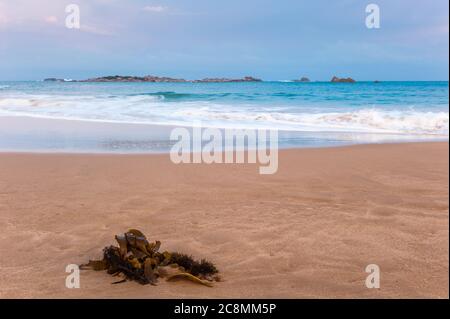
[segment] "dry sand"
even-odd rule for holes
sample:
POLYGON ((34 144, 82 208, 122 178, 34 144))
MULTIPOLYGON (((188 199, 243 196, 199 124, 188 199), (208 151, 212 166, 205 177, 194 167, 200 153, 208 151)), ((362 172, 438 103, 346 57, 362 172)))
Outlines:
POLYGON ((430 297, 449 298, 449 276, 448 143, 374 145, 321 149, 288 150, 280 152, 280 166, 277 175, 259 176, 257 165, 236 165, 172 164, 167 155, 0 154, 0 297, 70 297, 176 298, 197 297, 275 297, 298 298, 319 297, 323 298, 430 297), (152 240, 161 239, 163 249, 181 251, 215 261, 225 280, 210 288, 187 282, 160 282, 158 286, 142 286, 134 282, 112 285, 113 278, 103 272, 81 271, 81 289, 65 289, 65 265, 100 257, 102 248, 113 243, 114 234, 123 232, 131 227, 140 229, 152 240), (365 284, 365 266, 373 262, 381 267, 381 289, 366 289, 365 284))

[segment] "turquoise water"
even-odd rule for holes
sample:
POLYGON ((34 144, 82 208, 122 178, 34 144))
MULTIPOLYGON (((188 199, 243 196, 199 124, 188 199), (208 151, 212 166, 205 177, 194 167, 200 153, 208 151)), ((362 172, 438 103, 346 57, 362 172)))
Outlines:
POLYGON ((184 126, 199 125, 224 128, 262 128, 283 130, 289 136, 285 140, 294 145, 302 146, 306 140, 297 137, 307 136, 308 146, 322 143, 328 139, 339 141, 345 133, 347 143, 357 142, 429 139, 448 139, 449 113, 449 97, 448 82, 360 82, 355 84, 320 82, 303 83, 287 82, 227 83, 104 83, 0 82, 0 116, 7 118, 16 117, 25 117, 61 120, 78 120, 96 123, 149 124, 184 126), (354 142, 347 134, 355 134, 354 142))

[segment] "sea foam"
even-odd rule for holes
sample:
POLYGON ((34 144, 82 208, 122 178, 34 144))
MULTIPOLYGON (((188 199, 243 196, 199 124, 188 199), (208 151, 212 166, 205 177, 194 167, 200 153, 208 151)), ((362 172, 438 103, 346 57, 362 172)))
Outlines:
POLYGON ((448 82, 384 82, 380 83, 362 82, 349 85, 313 82, 306 85, 293 82, 228 83, 91 83, 1 82, 0 87, 8 87, 0 91, 0 116, 23 116, 58 119, 121 123, 164 124, 182 126, 191 126, 200 121, 203 126, 230 128, 259 128, 301 132, 350 132, 436 136, 449 138, 448 82))
POLYGON ((0 114, 14 116, 31 116, 60 119, 130 123, 184 125, 190 126, 193 122, 202 121, 206 125, 217 127, 256 128, 267 128, 290 131, 321 132, 357 132, 380 133, 420 134, 449 135, 449 112, 418 111, 411 108, 400 110, 389 110, 371 107, 352 111, 338 112, 321 112, 319 108, 310 107, 297 110, 291 106, 288 110, 274 106, 266 105, 262 106, 247 104, 237 106, 232 104, 203 101, 183 101, 167 103, 157 95, 144 95, 112 96, 99 96, 26 95, 0 98, 0 114))

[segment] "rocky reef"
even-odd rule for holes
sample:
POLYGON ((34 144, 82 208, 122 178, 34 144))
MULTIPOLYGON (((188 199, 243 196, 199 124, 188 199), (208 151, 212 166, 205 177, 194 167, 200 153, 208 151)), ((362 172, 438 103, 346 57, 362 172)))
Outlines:
POLYGON ((47 78, 42 81, 47 82, 71 82, 74 80, 69 79, 65 79, 53 78, 47 78))
POLYGON ((141 77, 137 76, 127 76, 116 75, 112 76, 108 76, 92 78, 78 81, 79 82, 187 82, 186 80, 182 79, 173 78, 167 77, 161 77, 153 76, 149 75, 141 77))
POLYGON ((189 80, 176 78, 166 77, 161 77, 149 75, 141 77, 137 76, 127 76, 116 75, 112 76, 108 76, 92 78, 78 81, 79 82, 182 82, 205 83, 214 83, 237 82, 258 82, 262 81, 262 80, 249 76, 242 78, 235 79, 227 78, 207 78, 199 80, 189 80))
POLYGON ((341 78, 334 76, 333 77, 331 80, 331 82, 336 83, 354 83, 357 82, 353 79, 349 77, 347 78, 341 78))
POLYGON ((295 82, 310 82, 310 79, 307 77, 301 77, 300 79, 292 80, 295 82))
POLYGON ((228 78, 207 78, 199 80, 195 80, 191 82, 200 83, 216 83, 235 82, 261 82, 262 80, 251 76, 247 76, 243 78, 234 79, 228 78))
MULTIPOLYGON (((196 83, 222 83, 245 82, 262 82, 263 80, 256 78, 252 76, 246 76, 242 78, 206 78, 194 80, 189 80, 181 78, 163 77, 155 76, 151 75, 141 76, 114 75, 112 76, 108 76, 98 77, 81 80, 71 80, 55 78, 47 78, 43 80, 46 82, 154 82, 161 83, 166 82, 175 83, 179 82, 196 83)), ((337 83, 355 83, 356 81, 352 78, 341 78, 334 76, 333 77, 330 82, 337 83)), ((301 82, 306 83, 311 81, 308 77, 301 77, 300 79, 292 80, 294 82, 301 82)))

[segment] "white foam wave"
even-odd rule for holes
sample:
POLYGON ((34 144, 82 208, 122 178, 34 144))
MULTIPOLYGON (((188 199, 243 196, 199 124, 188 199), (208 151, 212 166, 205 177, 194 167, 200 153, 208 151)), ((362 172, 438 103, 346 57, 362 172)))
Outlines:
POLYGON ((27 116, 92 121, 130 123, 185 125, 191 125, 196 121, 201 121, 206 125, 218 127, 269 128, 292 131, 325 132, 355 132, 436 135, 449 135, 449 112, 442 112, 417 111, 409 109, 387 110, 368 108, 344 112, 321 112, 319 108, 313 112, 303 112, 293 109, 281 111, 283 109, 275 107, 271 108, 266 107, 243 105, 239 106, 206 102, 176 102, 168 103, 156 96, 146 95, 122 96, 65 96, 41 95, 19 95, 0 98, 0 115, 19 116, 27 116))
POLYGON ((395 111, 387 111, 376 109, 363 109, 351 112, 333 113, 298 113, 260 112, 250 113, 230 112, 222 111, 218 112, 205 109, 198 109, 196 110, 182 110, 177 114, 196 119, 206 119, 209 121, 228 121, 236 123, 242 122, 246 123, 250 126, 257 126, 269 127, 287 130, 300 131, 329 131, 352 132, 388 133, 411 134, 427 134, 448 135, 449 131, 449 112, 443 112, 395 111))

